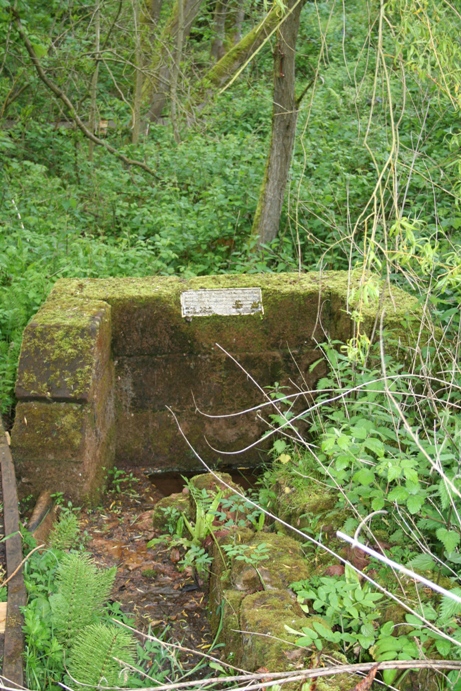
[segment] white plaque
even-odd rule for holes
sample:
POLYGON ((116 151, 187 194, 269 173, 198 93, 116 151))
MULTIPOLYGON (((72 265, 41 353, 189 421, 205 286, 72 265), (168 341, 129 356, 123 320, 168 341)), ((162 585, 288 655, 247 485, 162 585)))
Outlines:
POLYGON ((192 317, 218 315, 226 316, 263 314, 262 294, 260 288, 238 288, 234 289, 203 289, 186 291, 181 294, 181 301, 182 317, 192 317))

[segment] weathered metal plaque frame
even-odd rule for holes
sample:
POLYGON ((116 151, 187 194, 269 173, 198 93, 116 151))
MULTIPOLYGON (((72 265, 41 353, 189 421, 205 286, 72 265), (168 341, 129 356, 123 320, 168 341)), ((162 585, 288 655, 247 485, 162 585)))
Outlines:
POLYGON ((258 314, 264 314, 261 289, 256 288, 216 289, 204 289, 184 291, 181 295, 181 309, 182 317, 190 318, 193 317, 217 315, 224 316, 236 316, 258 314))

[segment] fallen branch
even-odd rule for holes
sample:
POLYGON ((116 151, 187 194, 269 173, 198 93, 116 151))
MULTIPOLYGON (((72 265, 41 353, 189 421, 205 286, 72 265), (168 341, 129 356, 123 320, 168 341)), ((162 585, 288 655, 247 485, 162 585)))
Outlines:
POLYGON ((74 106, 69 98, 46 74, 23 28, 19 14, 13 7, 10 10, 14 18, 17 29, 27 51, 38 75, 42 82, 63 102, 76 125, 87 138, 94 143, 104 148, 127 165, 139 167, 154 177, 158 178, 158 175, 146 164, 141 161, 130 159, 106 142, 100 139, 89 130, 77 114, 74 106))
MULTIPOLYGON (((401 670, 414 669, 452 670, 461 671, 461 661, 455 660, 436 660, 399 660, 329 666, 325 667, 283 672, 276 672, 250 673, 242 675, 224 676, 165 684, 152 687, 145 687, 143 691, 172 691, 180 689, 199 689, 217 683, 221 684, 235 682, 252 682, 251 688, 256 689, 273 686, 274 685, 340 674, 352 674, 376 672, 384 670, 395 669, 401 670)), ((241 691, 246 687, 233 687, 241 691)), ((99 689, 108 689, 109 687, 100 686, 99 689)), ((134 689, 128 689, 125 691, 137 691, 134 689)))

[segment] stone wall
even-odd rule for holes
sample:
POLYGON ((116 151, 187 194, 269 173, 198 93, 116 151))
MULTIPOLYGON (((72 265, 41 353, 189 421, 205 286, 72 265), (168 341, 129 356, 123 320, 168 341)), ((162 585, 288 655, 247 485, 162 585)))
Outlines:
MULTIPOLYGON (((12 449, 23 494, 36 494, 43 488, 64 492, 75 500, 97 500, 107 468, 143 465, 158 470, 197 470, 201 465, 180 434, 172 412, 176 413, 182 429, 194 448, 216 467, 255 464, 265 457, 265 444, 259 441, 267 426, 267 413, 252 412, 242 416, 212 419, 199 414, 225 415, 261 404, 268 396, 266 387, 279 383, 285 392, 312 389, 327 369, 323 361, 311 370, 311 365, 322 355, 315 346, 329 338, 345 341, 354 335, 347 298, 357 281, 345 273, 230 275, 189 279, 162 277, 111 279, 61 279, 24 333, 16 390, 18 403, 12 437, 12 449), (212 315, 187 318, 181 316, 180 295, 188 290, 246 288, 261 287, 263 313, 233 316, 212 315), (251 445, 244 454, 225 455, 251 445)), ((386 325, 409 344, 408 320, 418 313, 417 301, 397 289, 392 296, 382 294, 378 309, 386 309, 386 325)), ((371 333, 378 311, 377 305, 363 307, 364 328, 371 333)))

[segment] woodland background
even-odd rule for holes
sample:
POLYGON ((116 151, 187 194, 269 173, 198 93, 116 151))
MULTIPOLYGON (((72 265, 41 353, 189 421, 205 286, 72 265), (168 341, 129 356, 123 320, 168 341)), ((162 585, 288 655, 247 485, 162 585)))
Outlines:
POLYGON ((460 197, 461 14, 458 5, 447 0, 349 0, 266 2, 243 0, 32 0, 0 0, 0 401, 5 414, 13 404, 12 389, 23 327, 59 277, 176 274, 187 276, 218 273, 361 268, 374 271, 431 300, 433 309, 458 324, 460 197))

